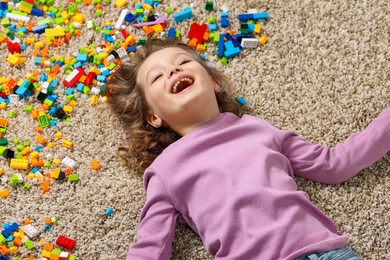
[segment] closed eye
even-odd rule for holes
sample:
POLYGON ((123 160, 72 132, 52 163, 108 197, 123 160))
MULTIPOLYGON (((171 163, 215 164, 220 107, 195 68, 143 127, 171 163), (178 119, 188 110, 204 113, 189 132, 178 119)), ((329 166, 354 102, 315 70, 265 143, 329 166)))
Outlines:
POLYGON ((180 62, 180 65, 186 64, 187 63, 191 61, 192 60, 182 60, 184 61, 180 62))
POLYGON ((153 83, 159 79, 162 75, 163 74, 159 74, 157 75, 153 78, 152 83, 153 83))

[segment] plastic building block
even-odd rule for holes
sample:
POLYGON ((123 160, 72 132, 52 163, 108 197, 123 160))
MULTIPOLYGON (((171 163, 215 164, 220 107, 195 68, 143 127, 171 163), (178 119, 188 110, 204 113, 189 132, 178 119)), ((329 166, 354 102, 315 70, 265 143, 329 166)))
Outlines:
POLYGON ((185 10, 179 13, 175 14, 174 15, 174 22, 176 22, 177 23, 187 19, 193 18, 191 17, 193 16, 191 8, 188 7, 184 9, 185 10))
POLYGON ((74 246, 75 248, 76 241, 67 237, 60 235, 56 240, 56 244, 70 250, 73 250, 74 246))
POLYGON ((187 36, 189 39, 193 39, 193 38, 197 39, 197 44, 202 44, 204 41, 204 36, 206 32, 208 27, 207 24, 204 24, 200 25, 194 22, 195 23, 192 23, 189 31, 187 35, 187 36))
POLYGON ((269 16, 268 12, 263 12, 261 13, 256 13, 240 14, 239 13, 238 18, 241 22, 241 20, 249 20, 264 19, 268 19, 269 17, 269 16))
POLYGON ((205 7, 206 10, 208 11, 212 11, 213 9, 213 4, 215 4, 211 1, 207 1, 205 7))
POLYGON ((111 216, 113 213, 113 209, 112 208, 108 208, 105 212, 105 213, 107 216, 111 216))
POLYGON ((245 48, 256 48, 258 45, 259 41, 255 38, 243 38, 241 42, 241 46, 245 48))
POLYGON ((57 28, 46 28, 45 31, 45 35, 46 37, 50 37, 65 36, 65 32, 64 28, 59 27, 57 28))
POLYGON ((220 26, 223 28, 229 27, 230 25, 230 23, 228 19, 226 18, 221 18, 220 22, 220 26))
POLYGON ((73 143, 67 140, 63 140, 62 142, 62 146, 69 149, 72 148, 73 144, 73 143))
POLYGON ((6 187, 5 189, 0 190, 0 196, 1 198, 5 198, 9 196, 9 191, 6 187))
POLYGON ((265 36, 261 36, 259 42, 259 43, 263 45, 264 44, 267 42, 267 37, 265 36))
POLYGON ((41 127, 44 128, 49 126, 50 124, 48 119, 46 115, 47 114, 43 114, 38 116, 38 121, 41 127))
POLYGON ((27 170, 28 168, 28 160, 22 159, 11 159, 10 166, 12 169, 27 170))
POLYGON ((230 41, 224 43, 226 51, 224 52, 224 56, 227 58, 231 58, 240 54, 240 48, 236 47, 234 47, 233 43, 230 41))
POLYGON ((75 168, 76 164, 76 162, 68 157, 65 157, 61 162, 61 164, 72 169, 75 168))
POLYGON ((22 226, 20 227, 29 238, 33 238, 37 236, 39 234, 38 229, 33 226, 32 224, 27 224, 29 225, 22 226))
POLYGON ((114 27, 116 29, 120 29, 122 25, 125 20, 126 14, 127 16, 128 11, 127 9, 123 9, 121 12, 119 17, 114 27))
POLYGON ((243 106, 248 102, 242 97, 238 97, 237 100, 238 103, 242 106, 243 106))
POLYGON ((78 81, 85 72, 82 68, 78 67, 74 69, 71 74, 66 77, 63 81, 63 84, 68 87, 73 87, 78 81))
POLYGON ((8 237, 12 232, 16 231, 19 227, 19 225, 15 222, 13 223, 9 225, 8 224, 1 233, 4 237, 8 237))

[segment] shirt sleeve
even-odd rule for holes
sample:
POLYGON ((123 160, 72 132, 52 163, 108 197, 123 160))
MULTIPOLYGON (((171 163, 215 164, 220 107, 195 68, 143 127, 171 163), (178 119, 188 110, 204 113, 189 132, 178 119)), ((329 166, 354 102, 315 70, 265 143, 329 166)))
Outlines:
POLYGON ((293 132, 283 131, 273 129, 276 133, 276 138, 278 139, 282 152, 290 161, 295 175, 303 177, 311 180, 329 184, 338 184, 351 178, 363 169, 371 165, 383 157, 390 149, 390 107, 385 110, 362 131, 354 133, 343 142, 331 148, 324 146, 312 144, 293 132))
POLYGON ((170 260, 172 249, 172 245, 178 214, 167 191, 165 186, 161 179, 156 175, 149 173, 145 175, 145 185, 147 193, 147 199, 141 214, 137 235, 137 241, 130 248, 126 259, 129 260, 170 260))

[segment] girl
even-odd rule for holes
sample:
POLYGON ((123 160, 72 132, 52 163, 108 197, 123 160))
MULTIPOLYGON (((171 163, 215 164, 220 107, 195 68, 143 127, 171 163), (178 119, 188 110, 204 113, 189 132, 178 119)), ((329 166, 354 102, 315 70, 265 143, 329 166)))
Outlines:
POLYGON ((290 131, 278 130, 266 121, 247 115, 241 116, 235 101, 231 97, 231 84, 225 75, 211 67, 192 49, 184 44, 173 41, 153 40, 145 47, 143 54, 138 53, 130 63, 124 63, 110 82, 110 103, 113 110, 123 123, 127 138, 127 148, 122 150, 122 158, 127 156, 130 166, 139 171, 144 171, 144 181, 147 197, 141 216, 136 243, 130 247, 127 259, 170 259, 176 222, 186 223, 199 235, 208 251, 216 259, 359 259, 347 245, 347 235, 339 234, 334 223, 311 203, 307 194, 297 190, 294 175, 325 183, 336 184, 347 180, 385 155, 390 150, 390 107, 381 113, 364 131, 353 134, 342 143, 332 148, 312 144, 290 131))

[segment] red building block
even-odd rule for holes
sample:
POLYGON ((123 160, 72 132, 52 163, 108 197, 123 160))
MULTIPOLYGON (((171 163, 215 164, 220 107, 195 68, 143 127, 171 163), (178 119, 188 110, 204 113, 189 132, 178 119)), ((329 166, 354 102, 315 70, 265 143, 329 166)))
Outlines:
POLYGON ((71 250, 75 247, 76 241, 74 240, 61 235, 56 239, 56 243, 57 245, 65 248, 71 250))

